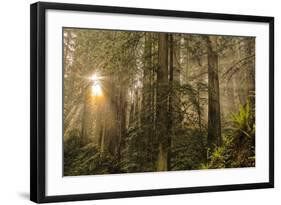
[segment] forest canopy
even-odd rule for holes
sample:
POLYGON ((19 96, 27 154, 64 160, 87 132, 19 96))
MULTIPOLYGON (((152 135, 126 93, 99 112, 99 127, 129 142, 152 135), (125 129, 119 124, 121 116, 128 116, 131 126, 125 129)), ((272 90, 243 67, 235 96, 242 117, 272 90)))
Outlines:
POLYGON ((144 172, 230 168, 251 167, 255 166, 255 37, 189 34, 121 31, 87 29, 63 28, 63 44, 64 100, 63 108, 64 176, 144 172))

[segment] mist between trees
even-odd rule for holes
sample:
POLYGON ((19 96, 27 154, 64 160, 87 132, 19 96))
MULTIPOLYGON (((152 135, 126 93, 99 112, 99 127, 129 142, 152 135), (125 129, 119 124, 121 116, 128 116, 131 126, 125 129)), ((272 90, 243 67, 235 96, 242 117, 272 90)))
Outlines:
POLYGON ((164 171, 249 167, 255 166, 255 37, 220 36, 147 32, 114 31, 87 29, 65 29, 63 33, 64 97, 64 176, 164 171))

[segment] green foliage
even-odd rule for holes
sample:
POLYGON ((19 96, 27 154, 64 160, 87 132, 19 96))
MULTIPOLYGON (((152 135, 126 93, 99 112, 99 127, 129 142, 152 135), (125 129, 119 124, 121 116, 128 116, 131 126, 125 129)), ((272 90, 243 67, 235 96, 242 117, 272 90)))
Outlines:
POLYGON ((201 132, 197 129, 192 129, 194 130, 183 131, 182 134, 178 134, 178 135, 173 137, 173 142, 171 155, 171 170, 191 170, 200 169, 201 163, 205 161, 206 151, 206 143, 207 135, 206 131, 202 132, 201 132))
POLYGON ((155 149, 156 144, 153 143, 153 140, 148 140, 151 139, 152 132, 147 132, 147 130, 151 129, 151 124, 147 124, 139 125, 139 121, 135 121, 128 130, 128 132, 125 143, 125 147, 123 151, 123 161, 121 162, 121 166, 124 172, 144 172, 156 170, 155 169, 154 159, 156 155, 155 150, 156 152, 156 147, 155 149))
POLYGON ((201 168, 204 169, 213 169, 224 168, 228 167, 226 165, 227 161, 227 157, 225 153, 225 147, 223 146, 219 147, 216 147, 209 157, 210 151, 208 148, 207 153, 207 163, 203 164, 201 164, 201 168))
POLYGON ((245 106, 240 106, 239 112, 235 114, 232 114, 231 118, 232 120, 230 125, 224 138, 224 142, 222 146, 217 148, 207 157, 208 159, 207 163, 201 165, 202 168, 225 168, 246 167, 250 167, 255 166, 255 119, 254 110, 252 110, 250 102, 247 102, 245 106))
POLYGON ((229 138, 228 152, 231 152, 231 157, 233 161, 232 166, 235 167, 247 167, 255 165, 255 114, 251 104, 248 101, 245 106, 240 106, 240 112, 232 115, 232 119, 233 123, 231 129, 230 127, 230 132, 227 137, 229 138))
POLYGON ((74 135, 70 135, 70 138, 64 142, 64 175, 67 176, 88 175, 97 174, 116 173, 120 173, 119 168, 113 156, 112 156, 107 152, 101 152, 97 146, 90 142, 90 140, 81 140, 80 136, 74 135))

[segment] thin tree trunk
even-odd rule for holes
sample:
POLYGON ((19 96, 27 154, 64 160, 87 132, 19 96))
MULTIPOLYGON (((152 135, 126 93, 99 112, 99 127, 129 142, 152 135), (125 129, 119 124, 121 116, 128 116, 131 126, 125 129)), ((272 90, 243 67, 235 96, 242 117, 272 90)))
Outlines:
POLYGON ((117 147, 117 159, 120 163, 121 159, 121 152, 123 148, 125 141, 124 141, 126 125, 126 112, 127 104, 125 100, 125 87, 121 85, 120 84, 119 96, 118 109, 117 107, 118 112, 118 116, 119 125, 118 130, 119 128, 119 135, 117 147))
POLYGON ((189 41, 190 37, 188 36, 187 35, 184 39, 185 41, 185 53, 186 51, 185 56, 185 65, 184 69, 185 67, 184 75, 184 79, 187 83, 188 82, 189 72, 189 41))
POLYGON ((151 121, 152 125, 152 130, 151 149, 151 161, 152 163, 156 160, 158 156, 156 155, 158 147, 157 146, 157 137, 156 128, 157 130, 156 121, 157 123, 156 115, 157 87, 157 77, 158 59, 159 61, 158 54, 158 34, 152 34, 153 39, 152 42, 152 71, 151 75, 152 81, 151 80, 152 86, 151 94, 152 93, 151 105, 152 111, 152 117, 151 121))
POLYGON ((102 124, 100 130, 100 136, 99 145, 101 153, 105 152, 104 151, 105 143, 105 129, 106 131, 105 126, 105 122, 103 121, 100 123, 102 124))
POLYGON ((202 122, 201 117, 202 119, 201 115, 201 111, 200 98, 200 86, 201 85, 197 84, 197 97, 198 107, 197 112, 198 116, 198 120, 199 130, 201 134, 202 132, 202 124, 201 120, 202 122))
POLYGON ((173 120, 173 86, 174 68, 174 51, 173 42, 174 44, 173 38, 173 34, 170 34, 169 37, 170 37, 169 42, 169 87, 168 106, 168 116, 167 114, 168 120, 167 128, 168 130, 168 144, 167 163, 167 168, 169 171, 171 167, 170 163, 171 159, 171 150, 172 138, 173 120))
POLYGON ((84 94, 83 109, 82 119, 81 132, 81 141, 87 138, 88 136, 88 108, 88 89, 86 89, 84 94))

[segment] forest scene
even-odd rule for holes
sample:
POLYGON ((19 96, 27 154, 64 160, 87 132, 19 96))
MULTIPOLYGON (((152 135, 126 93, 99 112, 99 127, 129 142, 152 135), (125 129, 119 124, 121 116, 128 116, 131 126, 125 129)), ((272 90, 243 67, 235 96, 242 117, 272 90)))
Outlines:
POLYGON ((63 162, 63 176, 69 176, 168 171, 236 168, 255 167, 255 37, 151 32, 101 30, 95 29, 63 28, 63 162))

